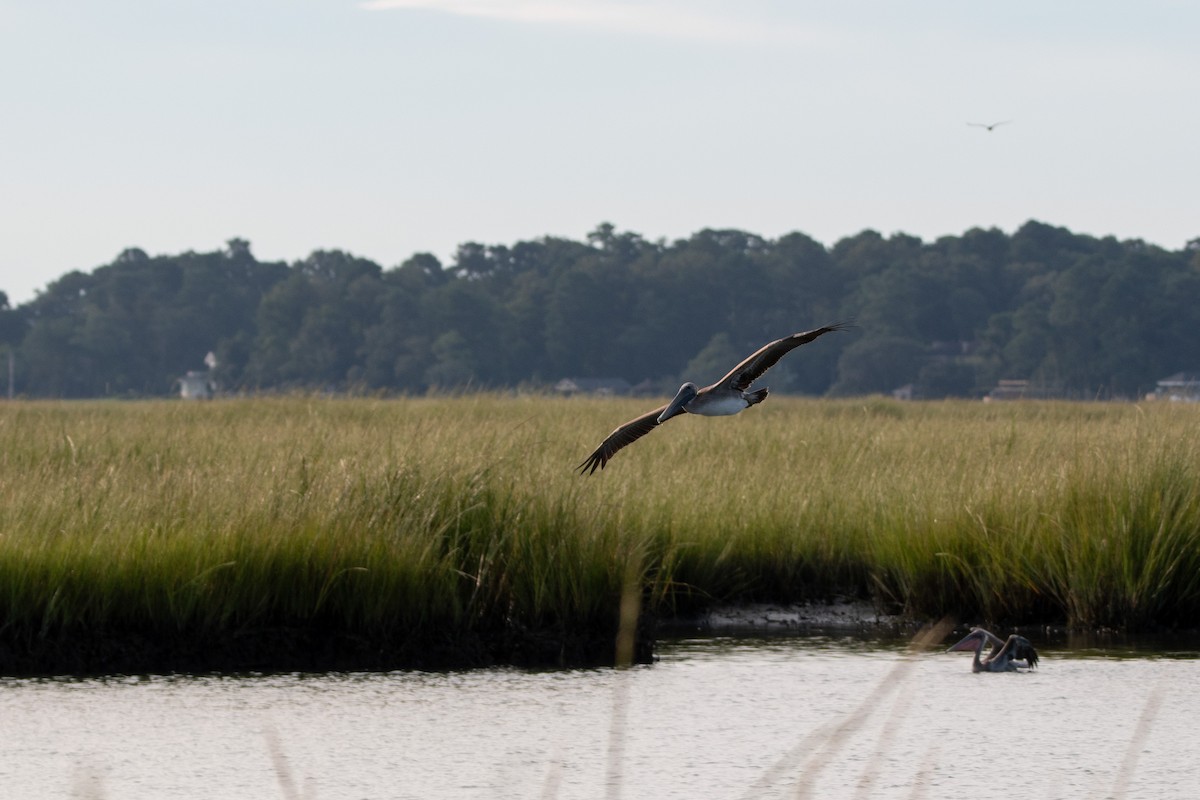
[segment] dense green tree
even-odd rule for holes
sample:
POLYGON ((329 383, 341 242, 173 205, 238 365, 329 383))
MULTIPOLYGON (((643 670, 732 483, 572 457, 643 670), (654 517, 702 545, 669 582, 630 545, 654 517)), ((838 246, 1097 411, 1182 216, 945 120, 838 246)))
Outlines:
POLYGON ((620 374, 623 366, 618 351, 611 344, 628 323, 639 304, 625 264, 590 252, 571 269, 562 271, 554 277, 547 298, 544 339, 549 368, 559 375, 600 377, 620 374))
POLYGON ((26 329, 22 314, 11 307, 6 293, 0 290, 0 368, 4 377, 0 380, 3 396, 11 396, 15 391, 14 381, 16 349, 24 337, 26 329))
POLYGON ((706 345, 687 363, 682 375, 702 387, 716 381, 727 373, 736 364, 747 355, 734 348, 727 333, 722 332, 714 335, 706 345))
POLYGON ((208 351, 216 355, 215 379, 226 390, 302 388, 420 392, 430 389, 550 383, 562 376, 619 377, 669 387, 681 377, 713 381, 752 350, 781 335, 836 321, 856 320, 858 326, 779 364, 769 376, 773 390, 818 393, 886 392, 909 383, 926 397, 980 395, 1002 378, 1023 378, 1079 396, 1137 396, 1170 372, 1200 370, 1200 238, 1176 252, 1111 237, 1098 239, 1030 220, 1011 236, 995 229, 973 229, 926 244, 914 236, 864 231, 827 247, 798 232, 771 239, 735 229, 705 229, 675 242, 653 242, 604 222, 580 241, 549 237, 510 245, 462 244, 448 267, 428 253, 418 253, 391 270, 339 250, 320 250, 292 264, 257 262, 247 241, 232 238, 217 252, 153 256, 133 247, 91 272, 68 272, 19 309, 0 300, 0 344, 15 347, 19 392, 35 396, 163 395, 183 371, 200 368, 208 351))
POLYGON ((23 316, 18 310, 11 307, 7 293, 0 291, 0 345, 14 347, 19 344, 25 333, 26 327, 23 316))
POLYGON ((367 333, 378 319, 383 282, 381 268, 372 262, 338 251, 317 251, 294 266, 287 279, 276 284, 263 298, 256 315, 257 340, 246 369, 245 380, 257 386, 303 386, 343 389, 366 380, 362 363, 367 333))
POLYGON ((977 380, 976 367, 972 363, 939 358, 925 362, 917 372, 914 388, 915 396, 927 399, 937 399, 969 396, 975 392, 977 380))
POLYGON ((476 381, 480 368, 476 356, 465 338, 454 329, 440 335, 430 346, 432 362, 426 369, 423 377, 426 384, 431 388, 450 389, 463 388, 469 386, 476 381))
POLYGON ((864 338, 845 348, 838 362, 838 379, 831 389, 832 394, 845 395, 876 393, 888 393, 916 380, 923 363, 924 349, 920 343, 911 339, 895 336, 880 336, 869 338, 864 338))
POLYGON ((222 341, 246 338, 265 288, 286 275, 286 267, 278 264, 257 264, 243 240, 233 240, 224 252, 151 257, 137 247, 124 250, 114 261, 88 274, 74 271, 53 282, 21 311, 29 323, 29 335, 21 346, 22 390, 32 395, 79 396, 162 394, 172 392, 175 379, 188 369, 202 368, 206 353, 222 351, 222 341))

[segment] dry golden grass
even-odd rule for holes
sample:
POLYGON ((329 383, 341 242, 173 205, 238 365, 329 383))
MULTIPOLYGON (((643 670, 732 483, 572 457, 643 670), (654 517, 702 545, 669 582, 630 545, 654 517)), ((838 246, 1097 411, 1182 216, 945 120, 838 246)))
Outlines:
POLYGON ((367 637, 450 635, 461 631, 613 629, 627 575, 641 576, 646 611, 686 611, 716 599, 794 600, 851 592, 931 618, 950 612, 1007 621, 1060 619, 1074 624, 1128 626, 1194 624, 1200 605, 1200 407, 1161 404, 973 403, 902 404, 880 399, 825 401, 778 398, 732 419, 680 418, 617 455, 605 471, 582 478, 572 470, 614 425, 646 409, 648 402, 479 395, 395 400, 297 397, 186 402, 9 402, 0 404, 0 624, 11 642, 89 630, 141 631, 146 635, 215 636, 262 626, 319 626, 367 637))

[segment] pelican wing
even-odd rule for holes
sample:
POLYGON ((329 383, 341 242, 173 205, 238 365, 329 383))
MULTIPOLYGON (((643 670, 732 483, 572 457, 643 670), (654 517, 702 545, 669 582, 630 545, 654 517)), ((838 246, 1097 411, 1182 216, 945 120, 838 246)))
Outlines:
POLYGON ((1030 668, 1036 667, 1039 657, 1036 651, 1029 640, 1022 636, 1013 634, 1009 641, 1012 647, 1012 655, 1015 660, 1025 660, 1030 668))
POLYGON ((593 474, 598 468, 603 469, 616 452, 650 432, 659 425, 658 418, 668 406, 664 405, 652 411, 648 412, 625 423, 613 430, 578 468, 581 474, 593 474))
POLYGON ((797 333, 774 341, 764 346, 741 362, 709 389, 721 386, 728 387, 738 391, 745 391, 762 375, 773 366, 786 354, 797 347, 810 342, 828 332, 842 330, 850 326, 849 323, 837 323, 806 332, 797 333))

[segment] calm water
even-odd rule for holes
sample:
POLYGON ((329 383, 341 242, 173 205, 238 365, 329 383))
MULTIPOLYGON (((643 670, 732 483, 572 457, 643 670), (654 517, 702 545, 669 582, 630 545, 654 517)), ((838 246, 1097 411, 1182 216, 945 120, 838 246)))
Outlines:
POLYGON ((1200 795, 1200 655, 1195 649, 1155 650, 1043 648, 1042 668, 1029 674, 973 675, 968 654, 935 651, 910 655, 899 643, 835 637, 713 639, 665 643, 658 664, 623 670, 528 672, 507 669, 445 674, 398 673, 237 677, 153 677, 94 680, 0 680, 0 798, 413 798, 683 798, 944 798, 1005 796, 1036 798, 1194 798, 1200 795))

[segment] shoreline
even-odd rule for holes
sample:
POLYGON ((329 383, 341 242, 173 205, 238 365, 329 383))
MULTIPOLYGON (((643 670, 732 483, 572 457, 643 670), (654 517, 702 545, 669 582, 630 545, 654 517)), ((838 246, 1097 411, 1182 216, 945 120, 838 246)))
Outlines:
MULTIPOLYGON (((614 667, 616 630, 577 632, 558 630, 512 630, 452 632, 439 636, 379 639, 335 629, 280 627, 244 630, 229 636, 188 637, 183 632, 161 638, 134 632, 82 632, 22 641, 0 637, 0 679, 92 677, 161 674, 183 675, 417 671, 438 672, 507 667, 518 669, 589 669, 614 667)), ((654 664, 662 642, 699 637, 782 637, 829 634, 894 639, 911 638, 931 622, 879 611, 872 602, 840 597, 826 602, 721 604, 699 614, 640 619, 635 643, 634 664, 654 664)), ((1078 629, 1055 624, 1017 626, 983 623, 998 633, 1018 632, 1044 643, 1075 649, 1124 650, 1160 646, 1172 651, 1179 643, 1200 648, 1200 630, 1184 629, 1135 633, 1113 629, 1078 629)), ((962 632, 978 622, 957 620, 951 630, 962 632)))
MULTIPOLYGON (((282 627, 244 630, 229 636, 190 637, 182 633, 161 637, 135 632, 72 632, 30 641, 0 640, 0 676, 17 678, 149 674, 259 673, 404 670, 447 671, 500 667, 558 669, 613 667, 615 660, 616 629, 586 632, 554 630, 513 630, 452 632, 441 636, 383 640, 332 629, 282 627)), ((635 642, 634 663, 653 664, 661 641, 690 635, 763 634, 795 634, 824 631, 907 634, 920 625, 901 616, 880 614, 870 602, 842 599, 829 602, 732 604, 717 606, 701 614, 640 619, 635 642)))

